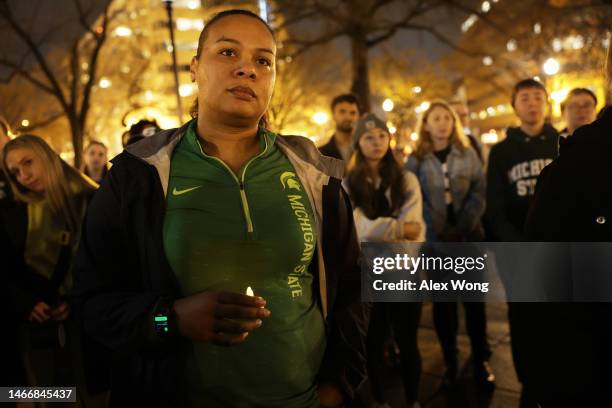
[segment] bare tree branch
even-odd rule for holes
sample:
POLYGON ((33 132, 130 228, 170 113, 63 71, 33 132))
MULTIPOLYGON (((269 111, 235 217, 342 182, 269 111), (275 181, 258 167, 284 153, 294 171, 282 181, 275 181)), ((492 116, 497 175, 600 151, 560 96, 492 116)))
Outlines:
POLYGON ((70 70, 71 74, 70 89, 70 101, 71 105, 75 105, 78 98, 78 84, 80 80, 79 69, 79 62, 80 58, 79 51, 79 42, 77 39, 72 46, 70 58, 70 70))
POLYGON ((346 33, 344 29, 337 29, 312 40, 303 40, 292 38, 286 41, 287 44, 291 45, 295 45, 299 46, 289 54, 294 58, 300 55, 312 47, 318 45, 322 45, 330 42, 346 33))
POLYGON ((96 37, 96 43, 90 57, 88 70, 89 78, 83 89, 83 98, 81 103, 79 119, 84 126, 89 108, 91 92, 94 83, 96 79, 96 71, 99 54, 102 47, 107 37, 108 25, 110 20, 119 14, 119 11, 110 16, 109 15, 110 2, 108 2, 105 7, 103 12, 102 27, 101 33, 96 37))
POLYGON ((279 31, 284 29, 298 22, 302 22, 302 21, 307 19, 316 17, 319 13, 319 11, 315 9, 309 10, 303 10, 302 12, 290 17, 286 18, 282 23, 275 26, 275 30, 279 31))
POLYGON ((367 41, 367 46, 372 47, 390 38, 395 35, 398 30, 418 16, 425 13, 433 8, 438 7, 436 6, 432 5, 436 3, 434 1, 430 7, 424 8, 423 7, 425 0, 419 0, 415 6, 407 13, 403 19, 394 23, 390 24, 386 32, 378 36, 367 41))
POLYGON ((457 45, 454 41, 448 38, 437 30, 436 28, 428 26, 412 24, 406 24, 403 28, 417 30, 427 32, 434 36, 438 40, 454 50, 471 57, 484 57, 486 54, 479 52, 472 51, 457 45))
POLYGON ((486 13, 484 13, 477 9, 468 6, 457 0, 445 0, 445 3, 454 8, 462 11, 468 14, 473 14, 477 16, 482 21, 497 31, 502 34, 507 34, 503 27, 491 20, 486 13))
POLYGON ((21 66, 9 60, 0 57, 0 64, 13 70, 8 76, 8 77, 0 79, 0 82, 6 83, 10 82, 15 75, 19 75, 21 76, 42 90, 54 96, 57 96, 55 90, 32 75, 21 66))
POLYGON ((344 22, 343 17, 340 12, 339 14, 340 7, 342 0, 339 1, 335 4, 331 6, 327 6, 323 4, 320 0, 312 0, 316 9, 321 13, 321 15, 325 16, 331 20, 340 23, 344 22))
POLYGON ((392 2, 394 0, 378 0, 370 7, 369 12, 372 16, 373 15, 377 12, 377 10, 386 5, 392 2))
MULTIPOLYGON (((62 106, 66 109, 69 105, 66 100, 60 85, 55 75, 52 71, 46 59, 41 52, 32 38, 16 21, 8 4, 7 0, 2 0, 0 3, 0 15, 9 25, 12 29, 26 44, 33 54, 50 84, 51 86, 46 86, 41 89, 47 91, 50 87, 53 91, 53 94, 58 100, 62 106)), ((35 82, 32 83, 40 83, 40 81, 35 82)))
MULTIPOLYGON (((91 34, 92 34, 95 39, 99 35, 95 31, 87 21, 88 15, 90 13, 91 9, 87 11, 83 11, 83 9, 80 0, 74 0, 74 4, 77 11, 78 17, 79 22, 84 29, 91 34)), ((105 10, 108 8, 109 4, 107 3, 105 10)))

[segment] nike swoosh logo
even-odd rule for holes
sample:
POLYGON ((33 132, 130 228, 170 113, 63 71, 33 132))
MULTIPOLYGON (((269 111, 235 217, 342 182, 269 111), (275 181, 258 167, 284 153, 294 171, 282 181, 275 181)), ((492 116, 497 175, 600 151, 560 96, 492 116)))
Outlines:
POLYGON ((174 196, 178 196, 189 192, 199 188, 202 186, 195 186, 197 187, 193 187, 181 190, 177 190, 177 189, 175 186, 172 193, 174 196))

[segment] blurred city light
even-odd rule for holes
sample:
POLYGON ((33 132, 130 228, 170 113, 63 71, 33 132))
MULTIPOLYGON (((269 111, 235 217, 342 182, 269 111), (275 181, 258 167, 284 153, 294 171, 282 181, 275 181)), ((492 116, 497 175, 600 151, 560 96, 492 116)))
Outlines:
POLYGON ((394 108, 394 102, 390 99, 388 98, 384 100, 382 104, 382 108, 385 112, 389 112, 393 110, 394 108))
POLYGON ((542 29, 542 28, 540 23, 535 23, 533 29, 534 33, 536 34, 540 34, 542 29))
POLYGON ((415 112, 418 114, 419 114, 426 111, 430 106, 430 102, 426 101, 424 102, 423 102, 418 106, 415 108, 415 112))
POLYGON ((475 23, 478 19, 478 17, 476 14, 472 14, 462 23, 461 28, 461 29, 463 32, 467 32, 475 23))
POLYGON ((496 131, 492 129, 488 132, 481 135, 481 141, 485 144, 494 144, 498 142, 499 138, 496 131))
POLYGON ((181 97, 186 97, 192 95, 194 91, 194 85, 192 84, 183 84, 179 86, 179 93, 181 97))
POLYGON ((128 27, 124 26, 119 26, 114 30, 114 34, 120 37, 128 37, 132 34, 132 30, 128 27))
POLYGON ((551 99, 557 103, 559 103, 563 102, 566 98, 569 92, 569 89, 565 88, 565 89, 558 90, 551 93, 551 99))
POLYGON ((28 127, 30 124, 29 120, 25 119, 23 121, 22 119, 21 126, 24 127, 28 127))
POLYGON ((109 88, 112 84, 112 83, 109 79, 105 78, 101 78, 99 82, 99 87, 103 89, 109 88))
POLYGON ((313 116, 313 121, 319 125, 322 125, 328 122, 329 119, 327 114, 324 112, 316 112, 313 116))
POLYGON ((204 28, 204 24, 203 20, 199 19, 177 18, 175 23, 177 30, 181 31, 185 31, 192 30, 200 31, 204 28))
POLYGON ((543 69, 544 73, 550 76, 550 75, 554 75, 559 72, 560 68, 560 65, 557 60, 551 57, 547 59, 543 65, 543 69))
POLYGON ((485 66, 489 66, 493 64, 493 60, 492 57, 488 56, 485 56, 482 61, 485 66))
POLYGON ((578 35, 574 37, 572 43, 572 47, 575 51, 576 50, 583 48, 584 44, 584 38, 580 35, 578 35))
POLYGON ((421 92, 422 92, 422 88, 420 86, 416 86, 412 88, 412 91, 417 94, 421 92))
POLYGON ((410 136, 410 138, 411 140, 416 142, 418 139, 418 134, 416 132, 412 132, 410 136))
POLYGON ((516 50, 517 48, 517 41, 513 39, 510 39, 507 43, 506 45, 507 51, 512 52, 516 50))
POLYGON ((260 17, 265 21, 268 22, 268 8, 266 0, 260 0, 258 1, 259 13, 260 17))

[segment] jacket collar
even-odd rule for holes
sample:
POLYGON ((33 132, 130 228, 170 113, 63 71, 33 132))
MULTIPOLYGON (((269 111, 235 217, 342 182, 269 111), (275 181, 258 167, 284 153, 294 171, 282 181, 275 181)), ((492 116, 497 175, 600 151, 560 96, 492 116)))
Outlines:
MULTIPOLYGON (((165 130, 126 147, 126 152, 148 163, 156 168, 165 194, 166 196, 169 179, 171 158, 174 150, 185 134, 189 126, 196 118, 178 128, 165 130)), ((275 142, 280 149, 294 161, 298 159, 304 164, 311 166, 318 172, 327 177, 342 179, 344 172, 344 165, 342 161, 331 157, 323 156, 309 139, 298 136, 278 136, 275 142)))
POLYGON ((516 142, 535 142, 546 141, 552 138, 558 138, 558 132, 549 124, 545 123, 539 135, 534 136, 530 136, 523 132, 520 127, 512 127, 508 128, 507 133, 507 139, 516 142))
MULTIPOLYGON (((449 157, 454 156, 458 157, 463 155, 463 152, 453 143, 450 145, 451 149, 450 147, 449 157)), ((430 160, 436 158, 435 154, 434 154, 433 150, 429 152, 423 157, 423 160, 430 159, 430 160)))

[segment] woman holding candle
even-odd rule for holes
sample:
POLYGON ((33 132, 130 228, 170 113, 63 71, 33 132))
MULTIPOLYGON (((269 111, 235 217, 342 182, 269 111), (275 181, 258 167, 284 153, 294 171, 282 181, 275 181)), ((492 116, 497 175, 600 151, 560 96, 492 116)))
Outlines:
POLYGON ((321 155, 307 138, 278 136, 261 125, 275 82, 276 41, 270 27, 256 15, 245 10, 230 10, 213 17, 201 32, 198 50, 191 64, 191 79, 199 85, 195 118, 180 128, 164 131, 128 148, 113 161, 113 166, 92 203, 85 226, 77 268, 77 294, 84 323, 91 335, 123 355, 111 394, 114 401, 161 406, 340 406, 350 400, 365 375, 365 339, 369 307, 360 303, 358 251, 350 204, 341 186, 342 162, 321 155), (251 286, 254 297, 243 294, 251 286))
MULTIPOLYGON (((354 152, 349 163, 346 183, 354 206, 354 215, 359 241, 393 242, 423 242, 425 238, 425 227, 422 215, 422 200, 419 184, 414 174, 405 172, 395 158, 390 147, 390 134, 385 123, 373 114, 366 114, 357 122, 353 135, 354 152)), ((377 404, 382 407, 386 404, 383 380, 384 348, 387 331, 387 322, 391 322, 395 339, 400 350, 401 365, 406 400, 409 407, 418 407, 418 391, 421 369, 421 359, 417 342, 417 334, 421 311, 421 302, 389 303, 380 302, 373 305, 367 341, 368 349, 368 375, 377 404)))

